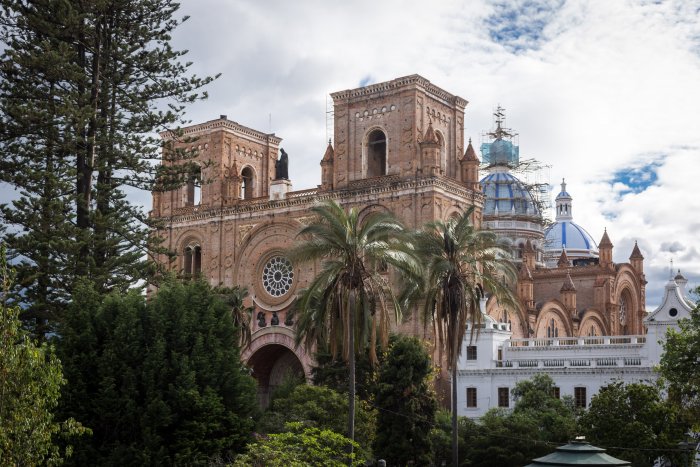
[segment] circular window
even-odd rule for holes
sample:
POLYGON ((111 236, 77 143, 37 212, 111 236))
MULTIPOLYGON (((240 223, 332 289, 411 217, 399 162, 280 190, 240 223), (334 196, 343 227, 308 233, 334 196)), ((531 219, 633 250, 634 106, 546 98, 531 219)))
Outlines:
POLYGON ((676 308, 672 308, 669 310, 669 314, 672 318, 673 317, 677 316, 678 312, 676 308))
POLYGON ((293 269, 290 261, 286 258, 282 256, 274 256, 268 260, 263 269, 262 276, 263 288, 273 297, 280 297, 286 294, 291 288, 293 281, 293 269))

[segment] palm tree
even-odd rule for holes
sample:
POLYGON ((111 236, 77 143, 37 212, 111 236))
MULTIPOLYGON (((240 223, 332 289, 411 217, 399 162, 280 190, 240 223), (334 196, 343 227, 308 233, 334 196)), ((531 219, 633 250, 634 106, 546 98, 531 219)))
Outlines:
POLYGON ((303 239, 288 255, 295 264, 321 261, 321 271, 302 293, 297 304, 297 346, 303 341, 309 351, 316 345, 327 345, 335 359, 340 353, 349 366, 349 396, 348 437, 354 441, 355 370, 355 351, 368 348, 370 360, 373 364, 377 361, 376 348, 377 340, 386 348, 392 316, 397 322, 401 320, 401 309, 383 271, 389 266, 404 277, 417 277, 418 264, 407 240, 408 236, 400 222, 389 213, 373 212, 362 218, 354 207, 347 212, 333 200, 311 208, 318 218, 297 235, 303 239))
POLYGON ((470 221, 474 208, 472 207, 461 215, 446 222, 436 221, 426 224, 423 230, 416 234, 416 249, 420 259, 426 270, 422 287, 412 298, 422 300, 424 322, 432 322, 440 349, 444 349, 452 380, 451 410, 452 414, 452 466, 458 466, 457 438, 457 364, 468 322, 472 323, 472 337, 481 322, 480 301, 489 293, 494 295, 502 306, 515 306, 516 300, 506 282, 516 278, 514 265, 508 260, 509 252, 499 244, 493 232, 476 229, 470 221))
POLYGON ((239 338, 239 342, 241 349, 247 347, 251 341, 251 330, 250 325, 254 309, 253 307, 245 306, 244 301, 248 294, 247 288, 238 286, 230 287, 219 286, 214 288, 214 293, 225 303, 231 308, 231 316, 239 338))

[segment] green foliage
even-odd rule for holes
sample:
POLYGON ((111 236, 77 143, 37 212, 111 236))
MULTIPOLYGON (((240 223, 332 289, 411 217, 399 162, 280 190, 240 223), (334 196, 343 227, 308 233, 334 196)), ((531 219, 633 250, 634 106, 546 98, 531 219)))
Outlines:
MULTIPOLYGON (((431 465, 439 466, 443 465, 450 465, 449 461, 451 457, 451 412, 444 410, 437 410, 435 418, 435 422, 429 434, 432 451, 431 465)), ((458 417, 458 458, 463 460, 462 465, 469 465, 464 461, 467 457, 467 445, 465 441, 470 439, 469 434, 478 432, 478 425, 472 420, 466 417, 458 417)))
POLYGON ((377 426, 377 434, 374 446, 375 457, 386 459, 389 465, 407 465, 410 461, 415 465, 428 465, 431 459, 431 448, 430 430, 434 423, 437 405, 436 397, 430 386, 433 369, 432 361, 422 342, 415 338, 397 335, 392 341, 384 364, 381 368, 375 400, 375 404, 379 408, 377 426))
MULTIPOLYGON (((576 433, 576 419, 573 404, 558 399, 552 395, 553 381, 548 375, 537 375, 531 379, 518 382, 512 392, 516 401, 512 410, 501 408, 491 409, 477 422, 464 418, 459 418, 459 465, 466 465, 478 467, 519 467, 527 464, 533 459, 550 453, 559 445, 564 444, 573 439, 576 433)), ((437 464, 447 457, 447 430, 444 415, 441 415, 431 436, 435 445, 433 459, 437 464)))
MULTIPOLYGON (((348 372, 347 363, 338 358, 334 360, 330 352, 319 350, 315 355, 316 366, 312 370, 312 376, 314 384, 328 387, 342 393, 348 392, 348 372)), ((377 364, 373 365, 370 361, 368 353, 361 353, 356 356, 356 393, 358 398, 364 401, 372 401, 376 392, 376 386, 380 368, 384 365, 385 353, 381 349, 377 349, 377 364)))
POLYGON ((70 457, 72 447, 68 446, 63 453, 54 442, 57 437, 69 441, 74 436, 89 433, 86 429, 72 419, 62 422, 56 420, 53 412, 56 406, 64 380, 60 363, 48 343, 37 345, 20 326, 18 307, 6 303, 7 293, 11 279, 5 256, 5 245, 0 246, 0 455, 2 465, 17 465, 60 464, 64 457, 70 457))
MULTIPOLYGON (((347 426, 348 406, 347 398, 330 388, 300 384, 287 394, 276 394, 269 409, 265 413, 258 424, 258 431, 262 433, 280 433, 286 430, 286 422, 300 422, 306 426, 329 430, 339 433, 343 433, 347 426)), ((376 415, 364 401, 356 401, 357 405, 356 422, 356 439, 363 455, 369 457, 369 448, 374 440, 376 415)))
POLYGON ((636 383, 624 385, 621 381, 604 386, 592 399, 590 406, 579 420, 582 431, 591 443, 608 449, 609 454, 632 462, 634 466, 645 466, 652 465, 655 459, 663 455, 673 460, 679 442, 683 440, 684 426, 680 422, 677 408, 662 399, 659 386, 636 383))
MULTIPOLYGON (((316 466, 341 467, 349 465, 356 466, 365 465, 365 461, 354 454, 348 455, 346 448, 351 441, 343 436, 330 430, 306 426, 301 423, 288 423, 285 432, 277 434, 272 434, 250 445, 248 453, 237 457, 233 464, 234 467, 299 467, 316 466)), ((355 452, 359 446, 355 444, 355 452)))
POLYGON ((372 212, 362 218, 354 207, 347 212, 336 202, 330 201, 314 207, 312 211, 317 217, 315 221, 301 230, 298 235, 306 240, 299 243, 289 254, 296 263, 323 261, 321 271, 301 294, 297 309, 297 338, 299 343, 304 342, 309 350, 316 345, 328 349, 334 359, 340 355, 346 362, 357 349, 368 350, 371 364, 377 364, 376 347, 377 341, 387 348, 392 315, 395 321, 401 320, 401 310, 385 275, 380 272, 383 264, 401 273, 413 276, 418 271, 414 257, 405 248, 406 235, 400 222, 387 212, 372 212), (347 336, 354 336, 355 345, 350 346, 347 336))
POLYGON ((250 438, 254 425, 252 417, 256 415, 255 383, 240 362, 237 336, 229 307, 218 299, 207 284, 201 281, 182 283, 170 281, 164 283, 157 295, 147 302, 144 297, 135 292, 124 295, 112 294, 103 299, 88 283, 80 285, 66 314, 58 349, 64 361, 68 382, 61 400, 62 411, 93 429, 95 436, 75 449, 75 463, 82 465, 206 464, 207 458, 241 452, 250 438))
POLYGON ((382 268, 386 267, 405 277, 414 277, 419 271, 418 265, 406 242, 407 238, 403 227, 397 219, 385 212, 371 212, 362 218, 355 208, 347 212, 336 201, 329 201, 311 208, 317 218, 298 233, 303 240, 289 254, 294 263, 322 262, 321 271, 302 293, 298 301, 296 330, 298 343, 304 342, 308 350, 316 346, 329 349, 333 359, 339 356, 348 363, 348 437, 354 441, 355 395, 355 355, 358 350, 368 350, 371 364, 377 363, 376 347, 379 342, 383 348, 387 347, 392 315, 397 323, 401 318, 401 310, 382 268))
POLYGON ((700 430, 700 307, 696 307, 691 311, 690 318, 679 321, 679 330, 669 329, 660 363, 660 372, 668 383, 669 398, 681 408, 683 417, 692 424, 695 431, 700 430))
POLYGON ((14 187, 19 197, 0 209, 3 224, 15 226, 4 235, 13 256, 18 257, 18 291, 29 306, 22 314, 36 326, 37 335, 49 331, 74 290, 78 277, 88 277, 100 291, 124 290, 153 271, 143 259, 155 237, 149 238, 150 227, 156 226, 143 210, 126 199, 126 189, 159 190, 182 184, 192 169, 191 154, 167 150, 164 164, 156 164, 162 144, 157 133, 182 123, 183 106, 205 96, 196 91, 212 80, 188 75, 189 64, 181 62, 184 53, 170 47, 171 35, 182 20, 174 18, 179 5, 171 0, 119 0, 105 1, 59 0, 0 0, 0 180, 14 187))
POLYGON ((430 222, 415 236, 416 248, 421 263, 425 264, 426 272, 420 281, 408 288, 402 298, 408 302, 422 302, 425 323, 431 322, 434 327, 438 345, 445 353, 452 376, 452 398, 453 465, 457 464, 458 439, 457 414, 457 363, 468 322, 479 323, 481 319, 480 300, 491 292, 503 306, 515 306, 516 300, 512 292, 503 279, 514 280, 516 271, 509 259, 511 254, 498 242, 495 234, 487 230, 479 230, 471 223, 475 208, 471 207, 461 215, 446 222, 438 221, 430 222))

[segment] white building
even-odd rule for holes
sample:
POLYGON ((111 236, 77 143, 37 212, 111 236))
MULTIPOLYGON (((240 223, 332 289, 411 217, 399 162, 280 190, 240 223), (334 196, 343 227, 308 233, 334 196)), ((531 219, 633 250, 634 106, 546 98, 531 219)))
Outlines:
POLYGON ((470 345, 470 332, 467 333, 458 365, 458 415, 479 418, 491 407, 513 407, 511 392, 517 382, 532 378, 535 374, 546 373, 553 378, 559 396, 572 395, 578 406, 587 407, 591 398, 602 387, 613 381, 622 381, 626 383, 656 380, 654 366, 659 363, 663 349, 661 343, 669 327, 677 327, 678 319, 687 318, 694 305, 685 295, 686 279, 679 273, 666 284, 663 303, 643 320, 648 334, 635 336, 602 336, 513 339, 508 323, 500 323, 486 315, 479 333, 470 345))

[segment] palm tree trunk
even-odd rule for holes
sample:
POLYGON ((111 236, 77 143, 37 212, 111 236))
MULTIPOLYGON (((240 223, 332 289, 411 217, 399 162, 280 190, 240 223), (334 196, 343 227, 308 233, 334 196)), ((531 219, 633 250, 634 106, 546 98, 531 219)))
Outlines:
POLYGON ((458 346, 457 337, 458 333, 453 331, 452 353, 451 372, 452 379, 451 383, 452 395, 451 399, 452 421, 452 467, 458 467, 458 426, 457 403, 457 363, 458 359, 457 350, 458 346))
MULTIPOLYGON (((349 314, 348 318, 349 324, 348 338, 349 354, 348 362, 349 368, 349 398, 348 403, 349 407, 348 422, 348 438, 354 443, 355 425, 355 358, 354 329, 355 309, 356 299, 354 289, 349 292, 349 314)), ((349 454, 349 465, 352 465, 352 456, 354 448, 353 444, 351 443, 348 450, 349 454)))

